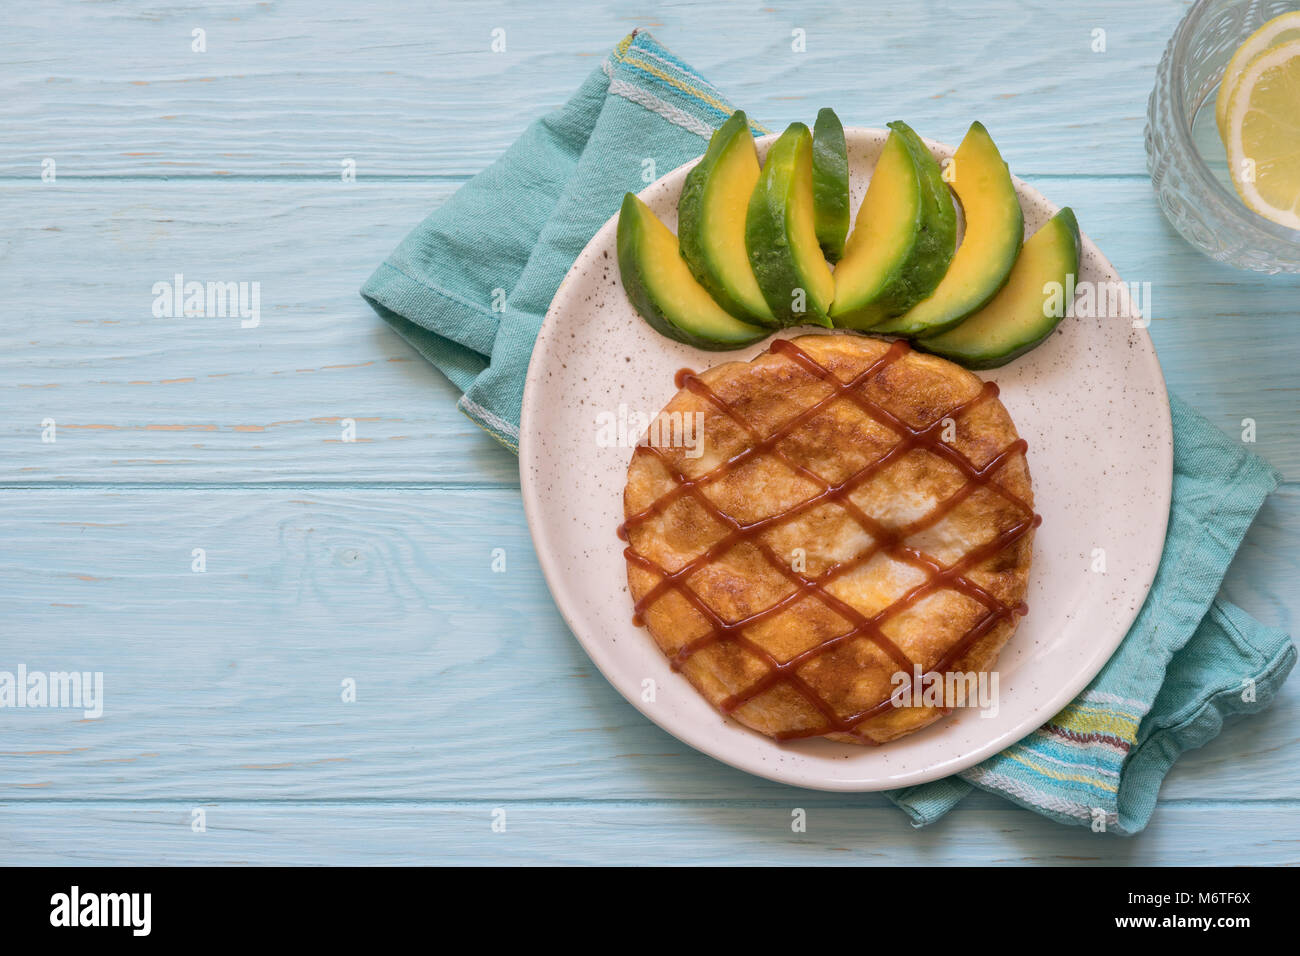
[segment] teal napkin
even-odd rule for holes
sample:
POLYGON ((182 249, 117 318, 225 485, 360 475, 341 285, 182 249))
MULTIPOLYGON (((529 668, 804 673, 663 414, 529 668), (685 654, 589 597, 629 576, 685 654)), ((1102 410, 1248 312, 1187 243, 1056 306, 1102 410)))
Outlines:
POLYGON ((362 294, 381 317, 464 392, 457 406, 492 436, 517 453, 523 383, 535 338, 558 285, 593 234, 617 211, 626 191, 638 192, 661 175, 702 154, 713 131, 734 111, 720 93, 646 33, 638 30, 623 40, 562 108, 532 124, 498 161, 475 177, 414 229, 363 286, 362 294))
POLYGON ((1151 590, 1125 640, 1087 689, 1049 722, 1013 746, 956 776, 885 794, 920 827, 935 821, 977 786, 1056 820, 1129 835, 1144 829, 1154 809, 1161 783, 1181 752, 1204 745, 1219 734, 1226 716, 1260 711, 1271 700, 1296 662, 1297 652, 1286 632, 1264 626, 1216 594, 1239 544, 1278 477, 1262 459, 1244 450, 1175 396, 1170 395, 1174 438, 1173 494, 1164 552, 1151 590))
MULTIPOLYGON (((616 212, 622 197, 704 151, 709 136, 733 111, 720 93, 644 31, 626 37, 562 108, 534 123, 496 163, 475 177, 417 226, 366 282, 361 293, 380 316, 463 391, 458 407, 496 439, 517 452, 523 383, 535 337, 560 281, 592 235, 616 212)), ((1265 627, 1215 595, 1240 540, 1278 478, 1262 460, 1248 453, 1172 396, 1175 455, 1173 501, 1165 553, 1148 600, 1123 644, 1088 689, 1046 725, 1004 752, 954 777, 887 794, 919 827, 939 818, 977 786, 1055 819, 1129 834, 1144 827, 1154 807, 1161 781, 1180 753, 1214 738, 1228 714, 1254 712, 1267 704, 1296 661, 1296 651, 1286 633, 1265 627)))

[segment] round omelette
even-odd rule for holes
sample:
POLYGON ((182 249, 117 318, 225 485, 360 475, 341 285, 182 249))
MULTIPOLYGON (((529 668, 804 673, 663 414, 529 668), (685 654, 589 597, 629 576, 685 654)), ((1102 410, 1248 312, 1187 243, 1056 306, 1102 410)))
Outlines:
POLYGON ((636 614, 671 662, 715 708, 755 730, 781 740, 814 737, 876 745, 919 730, 949 712, 953 701, 920 693, 936 677, 988 673, 1023 613, 1036 518, 1025 446, 992 384, 946 360, 860 334, 833 333, 779 340, 750 362, 733 362, 678 376, 679 390, 660 413, 632 456, 624 498, 627 571, 636 614))

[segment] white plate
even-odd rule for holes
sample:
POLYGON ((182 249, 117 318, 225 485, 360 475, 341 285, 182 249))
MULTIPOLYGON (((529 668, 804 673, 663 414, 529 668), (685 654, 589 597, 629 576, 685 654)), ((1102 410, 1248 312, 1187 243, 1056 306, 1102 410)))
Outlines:
MULTIPOLYGON (((999 383, 1002 400, 1027 442, 1036 506, 1044 521, 1037 532, 1027 602, 1031 610, 999 657, 999 708, 995 717, 968 707, 920 732, 880 747, 859 747, 817 739, 779 744, 717 713, 668 663, 646 630, 634 627, 622 543, 616 536, 631 447, 604 447, 597 416, 626 408, 652 417, 674 395, 674 372, 754 357, 767 343, 732 352, 708 353, 669 340, 654 332, 633 310, 622 291, 615 247, 616 216, 597 233, 570 270, 551 305, 533 351, 523 399, 520 451, 523 502, 543 572, 565 620, 603 675, 641 712, 680 740, 732 766, 785 783, 826 790, 867 791, 918 784, 965 769, 1037 729, 1083 689, 1115 650, 1146 597, 1162 553, 1172 482, 1172 432, 1166 387, 1149 335, 1129 316, 1102 318, 1067 317, 1047 342, 1011 364, 981 375, 999 383), (654 681, 653 701, 642 698, 648 680, 654 681), (1101 550, 1106 572, 1092 570, 1101 550)), ((888 131, 846 130, 855 214, 888 131)), ((642 191, 641 197, 673 229, 677 196, 692 161, 642 191)), ((1039 193, 1016 180, 1028 236, 1058 210, 1039 193)), ((1085 235, 1080 280, 1118 283, 1110 264, 1085 235)), ((927 142, 941 162, 953 148, 927 142)), ((760 155, 775 137, 759 139, 760 155)))

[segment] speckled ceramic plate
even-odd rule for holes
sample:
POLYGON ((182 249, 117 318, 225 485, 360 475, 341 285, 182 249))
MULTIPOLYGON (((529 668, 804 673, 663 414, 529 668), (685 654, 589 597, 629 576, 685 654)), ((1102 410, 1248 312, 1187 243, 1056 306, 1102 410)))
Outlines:
MULTIPOLYGON (((918 784, 965 769, 1038 728, 1083 689, 1117 647, 1149 591, 1163 547, 1172 480, 1172 432, 1166 388, 1150 337, 1129 312, 1126 294, 1108 317, 1068 316, 1048 342, 1011 364, 981 376, 994 379, 1028 449, 1037 509, 1041 515, 1027 600, 1031 610, 997 660, 1000 681, 997 714, 966 707, 920 732, 875 749, 812 739, 781 745, 717 713, 668 663, 647 632, 634 626, 618 527, 622 517, 622 493, 633 447, 610 442, 607 416, 636 411, 652 417, 676 391, 672 376, 682 366, 700 370, 730 360, 748 360, 766 348, 766 343, 724 354, 699 351, 661 337, 636 315, 622 291, 615 249, 616 219, 611 219, 593 238, 561 284, 538 337, 526 382, 519 456, 524 504, 542 569, 563 616, 598 668, 631 704, 678 739, 737 768, 785 783, 828 790, 867 791, 918 784)), ((847 132, 855 213, 887 131, 856 128, 847 132)), ((675 202, 691 162, 642 191, 641 196, 670 227, 676 227, 675 202)), ((1028 236, 1058 210, 1041 194, 1017 180, 1028 236)), ((1085 235, 1080 282, 1119 284, 1113 268, 1085 235)), ((951 146, 928 144, 940 160, 953 154, 951 146)), ((760 155, 774 137, 759 140, 760 155)))

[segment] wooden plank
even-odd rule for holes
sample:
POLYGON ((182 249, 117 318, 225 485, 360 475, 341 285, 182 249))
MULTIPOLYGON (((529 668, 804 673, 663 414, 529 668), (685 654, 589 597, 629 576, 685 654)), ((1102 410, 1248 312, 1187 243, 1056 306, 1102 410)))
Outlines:
POLYGON ((533 119, 562 102, 627 30, 644 25, 759 119, 778 127, 832 103, 850 124, 876 125, 901 116, 927 135, 955 141, 973 117, 989 124, 1015 171, 1075 210, 1126 280, 1153 283, 1156 342, 1171 386, 1232 435, 1253 418, 1261 451, 1293 481, 1264 508, 1224 586, 1228 598, 1294 633, 1300 618, 1300 349, 1293 332, 1300 279, 1239 274, 1198 257, 1162 221, 1146 181, 1141 132, 1156 62, 1186 2, 1109 0, 1075 8, 1053 2, 780 8, 707 2, 658 9, 652 18, 609 5, 393 2, 380 17, 347 3, 172 0, 146 8, 58 1, 8 10, 0 47, 0 193, 11 226, 0 241, 0 274, 13 313, 0 342, 0 483, 8 485, 0 535, 0 668, 104 670, 105 714, 96 720, 68 710, 7 711, 0 753, 0 843, 6 863, 301 862, 1297 863, 1297 682, 1263 715, 1231 722, 1216 742, 1178 761, 1150 831, 1128 842, 1061 827, 979 793, 940 826, 916 833, 882 797, 822 795, 758 781, 687 749, 640 716, 596 673, 555 612, 537 569, 517 498, 515 460, 454 410, 456 391, 381 324, 356 295, 360 282, 421 216, 498 155, 533 119), (260 326, 153 319, 151 286, 180 270, 192 278, 262 282, 264 315, 260 326), (191 809, 203 800, 209 832, 191 833, 191 809), (808 833, 789 832, 794 806, 809 809, 808 833), (55 445, 39 442, 44 417, 60 423, 55 445), (340 442, 340 419, 357 421, 357 443, 340 442), (491 833, 495 808, 508 809, 508 832, 491 833), (207 30, 207 53, 190 50, 193 28, 207 30), (507 52, 490 52, 493 28, 506 30, 507 52), (358 183, 341 182, 342 160, 356 161, 358 183), (57 182, 39 182, 44 159, 56 160, 57 182), (505 549, 507 572, 491 572, 492 549, 505 549), (357 702, 339 699, 345 678, 357 681, 357 702), (792 30, 806 31, 807 52, 791 51, 792 30), (1096 28, 1106 30, 1107 52, 1090 51, 1096 28), (206 571, 193 572, 194 548, 204 548, 206 571))
POLYGON ((341 160, 355 159, 358 175, 464 175, 489 164, 533 119, 562 103, 621 37, 637 26, 647 28, 739 105, 772 126, 813 118, 819 106, 837 106, 847 124, 879 126, 902 117, 926 135, 955 142, 976 117, 992 129, 1013 168, 1025 173, 1145 173, 1142 132, 1156 64, 1186 4, 1177 0, 1135 5, 1125 0, 1100 0, 1081 8, 1046 0, 1029 3, 825 4, 787 9, 757 2, 660 6, 651 14, 615 5, 591 5, 577 14, 569 3, 390 3, 375 17, 342 3, 166 2, 132 10, 60 0, 10 11, 0 49, 5 75, 0 82, 0 177, 39 178, 45 158, 55 159, 59 176, 339 176, 341 160), (194 28, 206 30, 206 53, 192 51, 194 28), (492 52, 494 29, 505 30, 505 52, 492 52), (1094 52, 1095 30, 1105 30, 1106 52, 1094 52), (805 52, 794 52, 795 30, 803 31, 805 52))
MULTIPOLYGON (((0 186, 0 200, 18 225, 3 239, 0 276, 19 315, 0 332, 0 404, 9 411, 0 422, 0 482, 453 482, 517 484, 516 461, 453 408, 457 391, 383 324, 357 294, 362 282, 408 230, 455 188, 451 183, 114 183, 0 186), (153 284, 179 273, 194 279, 261 282, 263 319, 258 328, 244 329, 236 319, 162 319, 152 316, 153 284), (43 419, 52 417, 60 428, 55 445, 41 443, 43 419), (341 444, 340 419, 357 421, 357 443, 341 444)), ((1256 420, 1257 449, 1289 478, 1300 478, 1300 344, 1293 332, 1300 276, 1258 277, 1209 262, 1171 235, 1142 179, 1043 178, 1033 180, 1049 197, 1071 206, 1127 282, 1151 283, 1153 332, 1170 385, 1227 433, 1240 435, 1243 418, 1256 420)))
POLYGON ((8 411, 0 425, 0 481, 388 481, 517 483, 517 461, 454 407, 460 393, 384 324, 358 294, 363 280, 420 218, 449 195, 453 184, 248 183, 183 187, 173 183, 5 187, 3 201, 18 225, 5 236, 0 275, 16 311, 0 333, 0 404, 8 411), (154 283, 172 283, 177 272, 189 280, 260 283, 260 325, 243 329, 239 317, 158 318, 153 315, 154 283), (56 442, 42 442, 43 420, 56 422, 56 442), (343 420, 355 421, 355 443, 344 442, 343 420))
MULTIPOLYGON (((843 798, 810 794, 758 780, 690 750, 643 718, 596 673, 554 608, 533 557, 517 495, 513 490, 75 490, 8 492, 0 527, 1 670, 102 671, 104 684, 103 716, 90 720, 74 709, 6 709, 0 759, 0 799, 326 799, 555 800, 795 799, 817 805, 843 798), (356 702, 341 700, 344 680, 356 681, 356 702), (194 548, 205 549, 205 572, 192 571, 194 548), (493 550, 503 549, 506 571, 492 572, 493 550)), ((1300 682, 1292 681, 1270 712, 1233 724, 1225 738, 1178 764, 1165 789, 1173 795, 1221 799, 1288 799, 1298 792, 1300 773, 1293 756, 1300 708, 1300 682)), ((1245 606, 1292 628, 1300 618, 1300 597, 1291 586, 1300 558, 1292 543, 1300 533, 1300 488, 1291 486, 1274 501, 1235 570, 1233 587, 1245 606)))
POLYGON ((7 863, 18 865, 201 864, 494 864, 744 865, 767 864, 844 865, 881 864, 964 865, 1204 865, 1208 864, 1293 865, 1299 862, 1300 817, 1294 804, 1168 804, 1159 808, 1147 830, 1131 839, 1060 825, 982 794, 945 820, 917 832, 877 797, 858 805, 807 808, 797 800, 737 806, 680 802, 657 804, 614 802, 529 803, 503 793, 499 800, 473 802, 340 804, 330 803, 0 803, 0 837, 7 863), (793 810, 806 809, 806 832, 792 832, 793 810), (202 809, 204 832, 194 832, 195 810, 202 809), (504 819, 504 832, 493 832, 493 819, 504 819))

